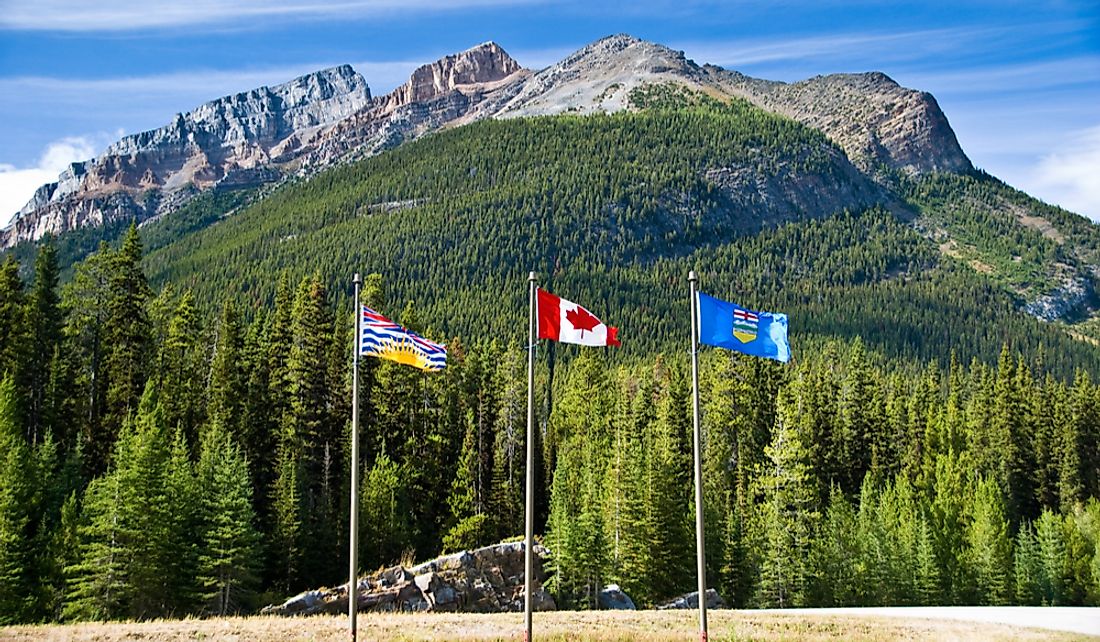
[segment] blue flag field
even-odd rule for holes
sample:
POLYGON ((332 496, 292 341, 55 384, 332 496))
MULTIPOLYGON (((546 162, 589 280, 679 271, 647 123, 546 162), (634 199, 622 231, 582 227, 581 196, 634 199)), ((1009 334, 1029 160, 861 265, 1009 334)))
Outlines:
POLYGON ((753 311, 699 292, 698 296, 699 334, 700 343, 728 349, 746 354, 788 362, 791 354, 788 338, 788 322, 786 314, 753 311))

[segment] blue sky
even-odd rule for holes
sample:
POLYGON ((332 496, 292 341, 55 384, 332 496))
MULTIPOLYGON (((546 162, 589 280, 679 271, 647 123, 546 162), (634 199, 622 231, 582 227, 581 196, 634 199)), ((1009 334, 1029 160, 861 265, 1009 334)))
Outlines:
POLYGON ((716 64, 762 78, 791 81, 819 74, 881 70, 905 86, 932 92, 941 103, 965 150, 977 166, 1038 197, 1100 220, 1100 1, 1003 1, 835 2, 830 0, 594 2, 509 0, 0 0, 0 224, 26 201, 37 185, 53 179, 66 162, 90 158, 122 135, 154 128, 210 99, 342 63, 352 63, 379 96, 400 84, 417 65, 489 40, 496 41, 524 66, 537 69, 602 36, 623 32, 680 49, 697 62, 716 64))

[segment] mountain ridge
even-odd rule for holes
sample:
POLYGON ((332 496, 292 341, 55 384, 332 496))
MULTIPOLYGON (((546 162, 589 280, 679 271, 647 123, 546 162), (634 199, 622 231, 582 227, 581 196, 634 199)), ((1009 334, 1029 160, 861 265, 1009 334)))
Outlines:
POLYGON ((942 170, 963 172, 971 167, 932 96, 893 85, 872 105, 906 96, 917 112, 900 112, 890 123, 904 125, 879 133, 877 125, 846 121, 836 110, 823 114, 808 110, 806 100, 782 99, 783 84, 756 79, 708 65, 700 67, 680 52, 621 33, 595 41, 543 70, 526 70, 492 40, 417 68, 408 81, 385 96, 373 98, 365 80, 348 65, 321 70, 270 88, 263 87, 216 99, 176 117, 165 127, 124 137, 95 159, 71 165, 55 183, 44 185, 0 234, 0 248, 128 215, 139 220, 168 213, 197 191, 219 187, 266 184, 301 171, 315 171, 346 159, 366 156, 444 127, 460 125, 480 119, 629 109, 629 91, 648 83, 675 82, 704 91, 730 94, 826 131, 864 171, 877 161, 913 173, 942 170), (925 119, 937 127, 923 131, 919 125, 925 119), (288 110, 279 108, 288 100, 295 101, 288 110), (149 190, 160 194, 141 198, 149 190), (945 153, 949 162, 936 162, 945 153))
MULTIPOLYGON (((364 159, 425 135, 481 121, 575 114, 612 113, 642 109, 664 87, 729 103, 740 100, 824 134, 839 154, 827 176, 804 171, 801 160, 790 158, 778 165, 751 156, 705 169, 698 176, 732 208, 742 208, 747 219, 738 225, 744 230, 882 205, 937 244, 942 254, 987 275, 1018 299, 1018 308, 1045 321, 1091 317, 1100 306, 1100 229, 1069 213, 1021 197, 1006 186, 991 189, 963 151, 946 117, 931 94, 903 87, 883 72, 832 74, 789 83, 760 79, 709 64, 699 65, 680 52, 624 33, 596 40, 540 71, 524 68, 492 40, 416 68, 407 81, 384 96, 372 96, 365 80, 346 64, 274 86, 242 92, 204 104, 159 129, 125 137, 97 159, 70 165, 54 184, 43 186, 9 227, 0 232, 0 249, 73 230, 92 229, 78 245, 90 253, 97 229, 115 235, 121 223, 169 217, 205 192, 248 191, 253 197, 221 199, 236 206, 223 212, 200 204, 201 215, 174 229, 193 231, 217 221, 251 198, 263 198, 284 183, 307 179, 327 169, 364 159), (946 182, 957 198, 946 198, 936 176, 978 177, 978 181, 946 182)), ((675 211, 695 206, 669 196, 661 205, 675 211)))

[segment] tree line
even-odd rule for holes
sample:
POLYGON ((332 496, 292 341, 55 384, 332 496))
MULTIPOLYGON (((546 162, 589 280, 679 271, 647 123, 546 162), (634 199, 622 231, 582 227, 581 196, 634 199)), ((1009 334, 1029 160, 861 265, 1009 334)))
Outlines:
MULTIPOLYGON (((47 244, 38 252, 29 286, 11 257, 0 268, 0 615, 4 622, 132 618, 247 612, 303 589, 342 582, 346 566, 351 312, 315 273, 296 282, 279 275, 274 302, 245 311, 228 302, 215 314, 204 313, 192 293, 166 285, 154 293, 144 273, 141 237, 132 227, 118 248, 103 246, 60 288, 55 251, 47 244)), ((900 362, 870 351, 858 339, 809 343, 791 368, 711 350, 704 353, 702 379, 708 582, 738 606, 878 604, 1100 604, 1100 389, 1084 369, 1067 379, 1052 375, 1042 346, 1024 355, 1005 348, 996 362, 900 362)), ((546 345, 538 368, 537 526, 553 553, 551 587, 563 606, 590 607, 600 586, 615 580, 645 606, 693 587, 690 391, 685 354, 621 359, 610 353, 546 345)), ((381 310, 401 309, 398 321, 448 345, 448 368, 430 375, 397 364, 367 360, 362 367, 362 562, 364 570, 516 537, 522 529, 526 385, 524 354, 518 343, 442 336, 414 304, 399 304, 376 274, 364 285, 364 301, 381 310)))

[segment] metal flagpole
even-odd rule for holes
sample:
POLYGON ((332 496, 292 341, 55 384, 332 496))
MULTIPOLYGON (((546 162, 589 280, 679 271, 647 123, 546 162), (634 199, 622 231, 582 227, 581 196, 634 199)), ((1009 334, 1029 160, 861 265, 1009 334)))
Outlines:
POLYGON ((525 519, 525 572, 524 576, 525 598, 525 623, 524 642, 532 642, 532 612, 533 608, 532 591, 533 557, 534 491, 534 372, 535 347, 537 338, 537 297, 536 293, 537 283, 535 272, 529 272, 529 322, 527 420, 526 443, 526 496, 525 519))
POLYGON ((357 639, 358 583, 357 579, 358 525, 359 504, 358 499, 359 477, 359 444, 358 433, 359 411, 358 376, 359 355, 362 339, 361 330, 362 312, 359 301, 361 281, 359 273, 355 273, 353 281, 354 285, 354 299, 355 335, 353 353, 353 366, 351 452, 350 531, 348 605, 350 636, 353 642, 357 639))
POLYGON ((708 635, 706 604, 706 577, 702 477, 700 411, 698 373, 698 312, 697 279, 695 272, 689 271, 691 328, 691 353, 693 392, 694 452, 694 472, 696 517, 698 593, 700 628, 700 641, 706 642, 708 635))

